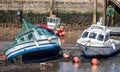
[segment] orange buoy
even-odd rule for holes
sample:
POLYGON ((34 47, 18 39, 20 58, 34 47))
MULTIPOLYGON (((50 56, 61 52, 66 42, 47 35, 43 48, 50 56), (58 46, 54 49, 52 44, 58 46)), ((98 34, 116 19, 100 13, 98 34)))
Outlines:
POLYGON ((61 27, 60 31, 64 31, 63 27, 62 29, 61 27))
POLYGON ((99 63, 99 61, 95 58, 93 58, 91 63, 93 64, 91 65, 98 65, 99 63))
POLYGON ((62 36, 62 33, 60 31, 59 36, 62 36))
POLYGON ((65 31, 63 31, 62 33, 63 37, 65 35, 65 31))
POLYGON ((74 57, 74 61, 75 63, 79 63, 79 58, 78 57, 74 57))
POLYGON ((63 57, 66 59, 68 59, 70 56, 70 54, 68 53, 63 53, 63 57))
POLYGON ((6 60, 6 56, 4 55, 2 55, 2 61, 5 61, 6 60))
POLYGON ((58 31, 54 31, 54 34, 58 34, 58 31))

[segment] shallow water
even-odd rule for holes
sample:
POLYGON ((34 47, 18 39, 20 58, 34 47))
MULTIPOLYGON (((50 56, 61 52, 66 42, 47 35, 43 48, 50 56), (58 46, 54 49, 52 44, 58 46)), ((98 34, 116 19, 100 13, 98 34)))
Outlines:
POLYGON ((120 67, 119 69, 120 65, 120 59, 119 58, 120 56, 111 58, 105 59, 98 60, 100 61, 100 64, 97 66, 92 66, 90 60, 86 60, 86 59, 81 60, 80 64, 79 62, 78 64, 71 61, 62 60, 58 61, 54 61, 56 62, 51 64, 53 64, 53 66, 50 70, 49 68, 47 69, 45 70, 47 71, 43 70, 46 72, 120 72, 120 67))

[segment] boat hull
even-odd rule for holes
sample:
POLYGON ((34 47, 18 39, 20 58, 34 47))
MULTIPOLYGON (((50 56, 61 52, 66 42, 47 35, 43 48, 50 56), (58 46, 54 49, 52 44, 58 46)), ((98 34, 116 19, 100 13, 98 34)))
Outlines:
MULTIPOLYGON (((11 48, 6 50, 5 53, 5 54, 7 58, 7 60, 12 60, 12 59, 20 56, 25 54, 39 51, 54 51, 58 53, 59 53, 60 47, 59 45, 54 42, 53 44, 53 42, 45 41, 35 42, 33 41, 31 42, 20 44, 11 48)), ((47 54, 47 53, 46 52, 46 54, 47 54)))
POLYGON ((58 59, 60 57, 59 50, 51 49, 47 50, 45 50, 37 51, 25 54, 22 56, 22 62, 26 64, 27 63, 33 63, 44 62, 50 60, 58 59))
POLYGON ((98 58, 111 57, 117 55, 120 51, 120 44, 115 45, 115 48, 112 47, 114 46, 100 46, 102 47, 98 46, 87 46, 80 44, 78 44, 78 48, 79 47, 81 52, 82 52, 81 56, 87 58, 94 58, 92 57, 98 58))

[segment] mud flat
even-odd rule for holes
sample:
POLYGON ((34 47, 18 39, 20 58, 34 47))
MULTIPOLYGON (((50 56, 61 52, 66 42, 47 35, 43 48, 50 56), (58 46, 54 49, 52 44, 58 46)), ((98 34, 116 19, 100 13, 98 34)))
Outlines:
MULTIPOLYGON (((81 31, 82 30, 71 30, 73 31, 69 31, 65 34, 68 34, 64 37, 60 37, 65 39, 65 42, 63 43, 62 44, 63 49, 67 50, 68 49, 72 52, 72 56, 77 56, 80 58, 80 62, 77 64, 73 62, 73 57, 71 57, 71 58, 67 60, 63 58, 58 59, 49 61, 42 63, 31 63, 27 64, 15 63, 6 62, 0 61, 0 72, 120 72, 120 68, 119 70, 120 64, 119 65, 120 61, 120 55, 118 55, 114 57, 103 59, 99 59, 100 63, 95 69, 91 64, 91 60, 82 58, 78 56, 80 55, 80 53, 78 49, 77 51, 76 42, 76 41, 80 35, 81 31), (75 49, 76 47, 76 51, 75 49)), ((13 41, 0 41, 0 53, 2 54, 4 50, 4 48, 11 44, 12 44, 13 41)))

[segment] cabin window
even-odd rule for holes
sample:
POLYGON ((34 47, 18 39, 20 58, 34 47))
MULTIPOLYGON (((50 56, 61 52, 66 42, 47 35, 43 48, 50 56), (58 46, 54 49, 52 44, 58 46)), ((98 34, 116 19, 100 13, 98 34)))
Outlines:
POLYGON ((105 41, 107 41, 109 39, 109 35, 106 35, 105 37, 105 41))
POLYGON ((53 19, 53 22, 56 23, 56 19, 53 19))
POLYGON ((56 19, 56 23, 59 24, 60 24, 60 19, 56 19))
POLYGON ((97 40, 102 41, 104 40, 104 35, 99 34, 97 40))
POLYGON ((97 34, 95 33, 90 33, 89 38, 95 39, 97 34))
POLYGON ((19 42, 22 43, 26 40, 22 37, 23 38, 20 38, 19 42))
POLYGON ((51 19, 47 18, 47 22, 50 22, 50 20, 51 19))
POLYGON ((34 38, 32 33, 28 34, 28 40, 33 40, 34 38))
POLYGON ((39 30, 37 31, 39 35, 43 35, 41 31, 39 30))
POLYGON ((84 32, 84 35, 83 33, 82 38, 86 38, 88 36, 88 32, 84 32))
POLYGON ((54 20, 50 18, 50 23, 53 23, 54 21, 54 20))
POLYGON ((42 31, 44 35, 49 35, 44 31, 46 30, 42 30, 42 31))
POLYGON ((47 22, 53 23, 56 22, 55 19, 49 18, 47 18, 47 22))

